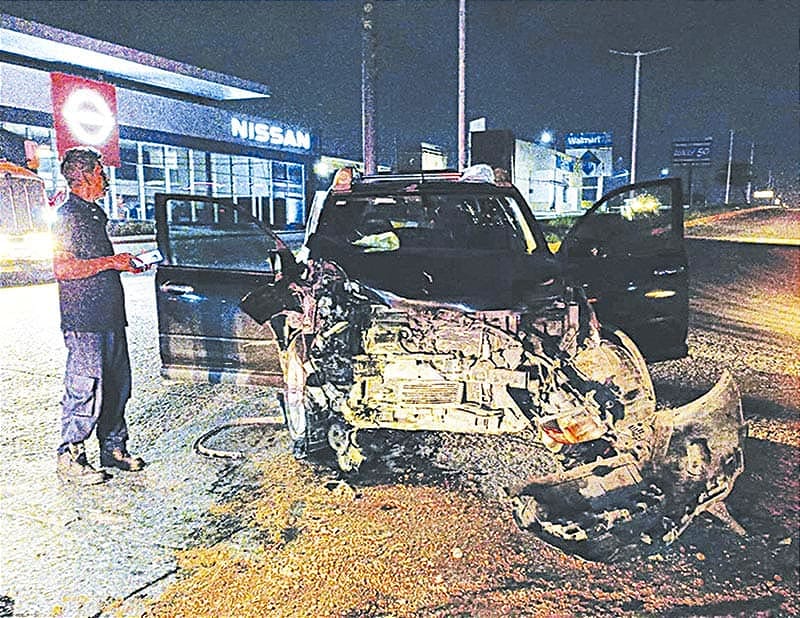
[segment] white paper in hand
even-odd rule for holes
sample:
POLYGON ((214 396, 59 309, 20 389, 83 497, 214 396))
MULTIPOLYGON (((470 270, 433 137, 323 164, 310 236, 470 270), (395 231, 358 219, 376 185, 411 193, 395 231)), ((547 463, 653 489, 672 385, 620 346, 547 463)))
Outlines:
POLYGON ((158 262, 162 261, 163 257, 161 253, 158 249, 155 249, 144 253, 138 254, 134 257, 134 261, 137 262, 137 265, 145 266, 149 266, 158 262))

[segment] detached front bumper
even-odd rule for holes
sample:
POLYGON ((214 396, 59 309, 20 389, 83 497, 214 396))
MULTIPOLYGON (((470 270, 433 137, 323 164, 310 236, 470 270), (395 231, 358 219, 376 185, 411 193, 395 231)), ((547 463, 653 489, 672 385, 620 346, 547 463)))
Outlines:
POLYGON ((708 510, 719 516, 728 515, 722 502, 729 494, 736 479, 744 469, 743 446, 748 432, 742 413, 740 395, 731 375, 726 371, 715 386, 706 394, 684 406, 656 412, 650 427, 648 448, 633 449, 546 477, 533 480, 511 492, 515 519, 522 528, 530 528, 547 541, 565 550, 593 560, 609 561, 642 543, 651 545, 671 543, 684 531, 697 514, 708 510))

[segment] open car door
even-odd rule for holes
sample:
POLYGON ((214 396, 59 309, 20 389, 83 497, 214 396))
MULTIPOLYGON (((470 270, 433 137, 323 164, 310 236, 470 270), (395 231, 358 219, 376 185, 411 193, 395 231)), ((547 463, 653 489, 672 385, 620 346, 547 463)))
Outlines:
POLYGON ((670 178, 639 183, 622 187, 607 194, 579 219, 566 235, 559 251, 570 277, 582 284, 602 323, 618 327, 631 336, 649 361, 685 356, 688 324, 688 263, 683 234, 683 199, 680 179, 670 178))
POLYGON ((271 230, 229 199, 175 194, 157 194, 155 207, 157 242, 164 259, 156 272, 156 293, 162 375, 169 378, 188 378, 198 381, 264 384, 282 384, 282 375, 278 359, 278 345, 268 325, 260 325, 240 308, 241 299, 256 287, 267 291, 276 278, 270 256, 283 254, 282 259, 293 260, 290 250, 271 230))

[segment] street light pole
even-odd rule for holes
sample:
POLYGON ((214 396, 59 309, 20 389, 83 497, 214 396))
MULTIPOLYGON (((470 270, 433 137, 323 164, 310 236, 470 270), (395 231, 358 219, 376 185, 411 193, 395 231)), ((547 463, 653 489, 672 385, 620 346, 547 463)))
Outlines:
POLYGON ((466 0, 459 0, 459 14, 458 37, 459 41, 458 56, 458 167, 459 171, 465 168, 467 158, 465 106, 465 84, 466 62, 465 56, 466 50, 466 0))
POLYGON ((610 49, 609 53, 626 56, 633 56, 636 58, 635 69, 633 112, 632 135, 631 144, 631 166, 630 183, 633 184, 636 180, 636 159, 637 153, 638 119, 639 97, 640 83, 641 57, 666 51, 671 49, 671 47, 665 47, 644 52, 640 51, 630 52, 610 49))
POLYGON ((746 202, 749 206, 751 202, 752 184, 753 173, 754 155, 754 149, 755 145, 754 142, 751 142, 750 156, 749 160, 748 175, 748 180, 746 194, 746 202))
POLYGON ((375 105, 373 85, 375 70, 375 39, 373 29, 373 15, 374 3, 368 0, 362 4, 362 153, 365 173, 370 175, 376 173, 375 140, 375 105))

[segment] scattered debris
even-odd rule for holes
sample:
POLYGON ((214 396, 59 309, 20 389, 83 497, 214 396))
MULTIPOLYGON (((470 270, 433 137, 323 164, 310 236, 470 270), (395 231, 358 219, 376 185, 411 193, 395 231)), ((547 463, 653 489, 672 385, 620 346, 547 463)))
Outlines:
MULTIPOLYGON (((289 434, 304 454, 332 450, 340 470, 352 474, 381 449, 381 444, 361 438, 375 430, 452 432, 470 434, 523 436, 523 448, 545 448, 556 472, 519 480, 509 491, 516 523, 563 549, 593 560, 611 561, 643 544, 671 544, 698 514, 708 510, 740 533, 744 532, 721 504, 744 467, 742 446, 746 433, 738 390, 727 371, 708 394, 680 408, 658 410, 648 368, 634 343, 623 333, 601 328, 584 296, 568 287, 568 303, 559 295, 537 312, 466 311, 447 304, 411 300, 352 281, 335 263, 310 260, 303 274, 277 283, 286 290, 270 296, 283 299, 270 324, 283 344, 282 364, 286 382, 284 405, 289 434)), ((256 301, 269 295, 256 293, 242 304, 257 317, 271 314, 256 301)))

